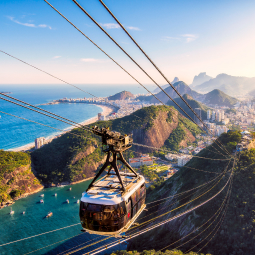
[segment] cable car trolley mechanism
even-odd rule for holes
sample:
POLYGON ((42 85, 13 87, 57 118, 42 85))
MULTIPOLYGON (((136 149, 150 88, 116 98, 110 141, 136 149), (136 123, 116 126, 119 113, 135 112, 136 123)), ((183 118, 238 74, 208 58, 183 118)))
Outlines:
POLYGON ((107 128, 98 128, 96 125, 93 129, 93 133, 102 137, 103 153, 104 151, 107 155, 106 161, 87 189, 82 195, 80 206, 80 218, 83 230, 89 233, 94 234, 116 236, 120 236, 120 234, 127 231, 146 207, 145 202, 146 193, 145 180, 143 176, 136 173, 124 158, 122 153, 132 146, 133 140, 130 136, 121 134, 117 132, 111 131, 107 128), (131 171, 127 172, 119 171, 117 162, 119 161, 131 171), (108 173, 100 179, 99 178, 104 172, 108 166, 108 173))

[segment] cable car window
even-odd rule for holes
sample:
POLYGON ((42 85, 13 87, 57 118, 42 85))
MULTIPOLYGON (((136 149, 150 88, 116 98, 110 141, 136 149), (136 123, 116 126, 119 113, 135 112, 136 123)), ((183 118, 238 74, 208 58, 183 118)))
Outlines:
POLYGON ((141 192, 140 188, 136 191, 137 195, 137 199, 138 201, 141 197, 141 192))
POLYGON ((137 200, 136 192, 134 192, 131 196, 132 202, 132 206, 134 206, 136 204, 137 200))
POLYGON ((101 205, 93 204, 88 204, 87 209, 88 211, 95 212, 101 212, 102 210, 102 206, 101 205))

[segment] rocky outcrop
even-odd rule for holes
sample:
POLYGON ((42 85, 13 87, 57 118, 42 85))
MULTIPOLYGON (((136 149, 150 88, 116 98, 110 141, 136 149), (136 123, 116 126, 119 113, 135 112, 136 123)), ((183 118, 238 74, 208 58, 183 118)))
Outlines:
POLYGON ((1 188, 5 191, 0 193, 2 200, 0 207, 2 207, 9 204, 12 204, 14 201, 26 196, 37 192, 44 188, 44 186, 40 184, 40 183, 31 170, 31 166, 30 164, 28 165, 19 167, 10 172, 7 172, 3 174, 3 178, 1 182, 1 188))

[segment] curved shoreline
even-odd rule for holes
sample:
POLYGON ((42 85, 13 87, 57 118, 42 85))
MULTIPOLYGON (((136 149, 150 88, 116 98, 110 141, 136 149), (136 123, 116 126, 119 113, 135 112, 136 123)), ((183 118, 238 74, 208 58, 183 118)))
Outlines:
MULTIPOLYGON (((22 146, 6 150, 8 151, 12 151, 16 152, 21 151, 26 151, 31 149, 35 146, 34 142, 22 146)), ((106 116, 110 115, 112 112, 116 111, 116 108, 109 106, 93 104, 99 107, 103 110, 101 113, 106 116)), ((77 127, 70 126, 72 127, 65 128, 62 133, 60 131, 46 137, 46 140, 52 139, 57 136, 61 135, 77 127)), ((88 125, 96 122, 98 119, 97 114, 96 116, 85 120, 79 123, 79 124, 84 125, 88 125)))

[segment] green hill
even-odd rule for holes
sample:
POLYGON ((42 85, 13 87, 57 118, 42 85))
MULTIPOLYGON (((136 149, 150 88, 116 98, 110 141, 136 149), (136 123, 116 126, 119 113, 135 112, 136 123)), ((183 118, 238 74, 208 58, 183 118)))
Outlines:
MULTIPOLYGON (((137 238, 129 244, 128 250, 143 250, 153 249, 158 250, 167 245, 176 242, 176 243, 167 249, 172 249, 176 247, 184 252, 190 249, 204 253, 228 255, 231 254, 253 254, 255 249, 254 237, 255 235, 255 197, 254 193, 255 187, 255 149, 243 152, 238 155, 237 162, 234 172, 230 199, 224 221, 218 226, 219 218, 214 222, 210 218, 215 214, 222 204, 227 193, 227 187, 215 198, 194 211, 168 223, 137 238), (205 245, 205 249, 198 250, 205 245)), ((155 224, 172 217, 205 201, 214 195, 224 186, 228 179, 230 173, 225 174, 216 186, 208 183, 225 169, 231 170, 233 165, 233 161, 229 164, 225 161, 218 161, 196 158, 194 158, 185 165, 192 168, 183 167, 171 178, 149 193, 147 197, 147 203, 167 197, 171 198, 159 203, 152 210, 148 205, 148 211, 143 214, 142 219, 137 221, 140 223, 156 217, 154 221, 145 225, 148 226, 155 224), (196 187, 206 183, 208 184, 203 187, 175 198, 170 197, 196 187), (158 216, 165 214, 162 218, 158 216), (192 203, 187 203, 192 199, 192 203)), ((241 134, 237 131, 223 134, 220 139, 230 152, 241 139, 241 134)), ((201 157, 215 158, 222 158, 211 145, 208 149, 205 149, 197 155, 201 157)), ((214 147, 218 145, 213 144, 214 147)))
POLYGON ((7 203, 11 203, 15 200, 21 197, 22 195, 31 193, 43 187, 34 175, 31 170, 31 162, 30 155, 26 153, 22 152, 13 152, 0 150, 0 208, 7 203))
POLYGON ((207 105, 212 105, 225 106, 231 107, 239 101, 236 98, 228 96, 228 95, 221 91, 217 89, 214 90, 206 94, 205 96, 204 103, 205 101, 207 105))
MULTIPOLYGON (((65 182, 73 182, 82 180, 82 179, 94 176, 97 169, 102 163, 105 155, 101 151, 99 138, 92 134, 80 128, 76 128, 60 137, 55 139, 50 143, 31 153, 32 161, 38 178, 46 184, 65 182), (97 140, 97 144, 92 141, 86 139, 85 136, 92 138, 97 140)), ((95 124, 100 127, 108 127, 112 130, 121 132, 123 134, 128 134, 133 133, 133 138, 135 142, 159 148, 164 146, 167 148, 178 150, 179 148, 195 141, 195 135, 201 133, 195 124, 183 117, 175 108, 167 106, 152 106, 141 109, 130 115, 125 117, 109 121, 100 121, 95 124)), ((150 149, 142 148, 134 148, 141 152, 150 152, 150 149)))
MULTIPOLYGON (((192 108, 192 109, 199 108, 201 109, 201 115, 203 120, 207 119, 207 110, 211 109, 210 108, 203 104, 193 99, 190 95, 186 94, 184 94, 183 97, 188 103, 192 108)), ((194 119, 194 114, 189 108, 183 101, 182 99, 178 98, 175 99, 175 100, 178 105, 191 117, 194 119)), ((173 106, 182 114, 186 117, 187 117, 185 113, 171 101, 169 100, 167 104, 171 106, 173 106)))
MULTIPOLYGON (((202 95, 192 90, 187 84, 182 81, 180 81, 173 84, 173 85, 176 89, 181 95, 187 94, 193 97, 193 98, 197 98, 201 96, 202 95)), ((141 96, 136 99, 148 101, 152 103, 161 103, 153 96, 141 96)), ((174 99, 179 98, 178 94, 169 86, 170 87, 165 88, 165 92, 172 98, 174 99)), ((156 95, 162 102, 166 104, 169 100, 169 97, 162 91, 156 94, 156 95)))
POLYGON ((131 92, 125 91, 121 91, 123 92, 120 92, 112 96, 108 97, 109 100, 125 100, 130 98, 134 98, 134 96, 131 92))

